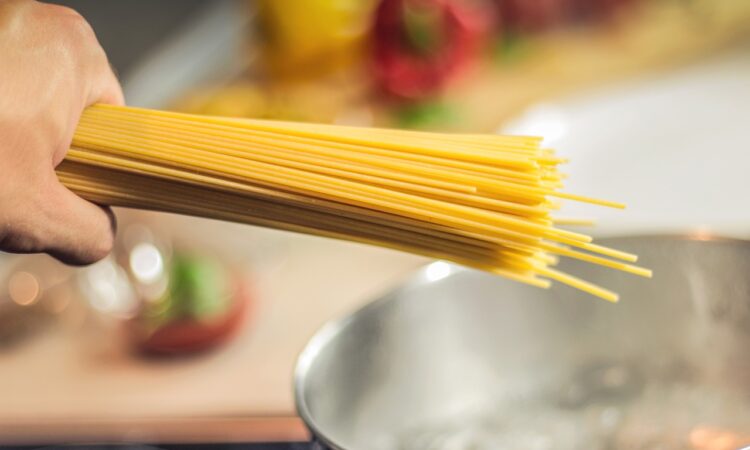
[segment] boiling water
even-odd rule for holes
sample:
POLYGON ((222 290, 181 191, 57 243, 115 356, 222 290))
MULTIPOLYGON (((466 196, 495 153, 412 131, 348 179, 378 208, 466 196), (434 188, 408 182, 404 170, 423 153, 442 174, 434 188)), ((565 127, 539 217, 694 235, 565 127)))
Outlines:
POLYGON ((668 381, 644 375, 634 367, 623 365, 594 365, 585 369, 556 387, 512 400, 505 399, 496 406, 440 421, 406 429, 378 443, 378 448, 400 450, 491 450, 514 449, 541 450, 613 450, 618 449, 641 450, 703 449, 710 450, 733 450, 750 444, 750 400, 694 380, 687 374, 681 379, 668 381))

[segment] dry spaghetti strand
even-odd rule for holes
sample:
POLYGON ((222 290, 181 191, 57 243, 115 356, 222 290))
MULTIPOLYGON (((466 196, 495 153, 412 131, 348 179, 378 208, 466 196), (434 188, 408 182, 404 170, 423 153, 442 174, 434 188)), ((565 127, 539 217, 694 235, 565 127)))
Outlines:
POLYGON ((590 220, 551 216, 563 199, 622 209, 622 204, 560 191, 565 175, 557 170, 565 161, 534 137, 436 133, 274 121, 199 116, 137 108, 95 105, 84 111, 65 161, 56 169, 61 182, 84 198, 100 203, 213 218, 369 244, 447 260, 546 289, 555 280, 613 302, 618 299, 615 293, 552 268, 562 256, 642 276, 651 277, 651 271, 627 263, 637 260, 635 255, 594 244, 589 236, 556 226, 590 224, 590 220))

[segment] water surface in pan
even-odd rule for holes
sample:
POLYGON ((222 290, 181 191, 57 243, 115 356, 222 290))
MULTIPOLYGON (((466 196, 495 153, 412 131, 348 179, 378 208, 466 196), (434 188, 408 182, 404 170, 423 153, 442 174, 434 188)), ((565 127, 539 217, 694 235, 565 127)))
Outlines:
POLYGON ((672 361, 656 367, 644 367, 640 364, 597 362, 587 364, 575 373, 560 379, 555 385, 533 393, 512 398, 504 398, 491 407, 465 412, 458 418, 452 417, 399 431, 378 441, 379 448, 393 450, 487 450, 510 449, 548 450, 576 450, 584 448, 595 450, 674 450, 683 449, 706 450, 728 450, 750 445, 750 399, 694 379, 696 373, 680 361, 672 361))

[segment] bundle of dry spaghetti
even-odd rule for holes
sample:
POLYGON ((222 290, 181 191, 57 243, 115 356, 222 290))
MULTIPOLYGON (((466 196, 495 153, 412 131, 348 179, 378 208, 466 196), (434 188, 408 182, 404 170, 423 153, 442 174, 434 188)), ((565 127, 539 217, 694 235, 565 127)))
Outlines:
POLYGON ((464 135, 198 116, 134 108, 97 105, 85 110, 66 159, 58 168, 59 179, 75 193, 94 202, 116 206, 156 210, 238 222, 382 246, 454 262, 545 288, 553 279, 614 302, 617 294, 554 269, 558 256, 570 257, 649 277, 651 271, 632 265, 636 256, 594 244, 588 236, 556 227, 562 223, 551 216, 561 198, 617 207, 623 205, 560 192, 562 175, 557 168, 563 161, 550 150, 541 148, 539 138, 490 135, 464 135))

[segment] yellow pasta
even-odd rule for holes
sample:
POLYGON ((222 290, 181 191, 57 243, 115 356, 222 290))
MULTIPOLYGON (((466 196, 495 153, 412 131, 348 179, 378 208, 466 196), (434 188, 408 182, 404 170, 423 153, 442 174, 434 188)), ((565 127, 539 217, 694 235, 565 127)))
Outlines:
POLYGON ((199 116, 127 107, 96 105, 84 111, 65 161, 56 169, 61 182, 81 196, 95 202, 117 206, 163 211, 238 222, 380 246, 450 261, 546 289, 554 280, 614 302, 617 294, 552 268, 561 255, 647 277, 651 271, 631 264, 637 256, 593 244, 589 236, 555 227, 562 224, 591 224, 590 220, 554 217, 550 214, 560 206, 557 198, 621 208, 620 204, 559 191, 566 176, 557 170, 563 161, 535 137, 453 134, 199 116))

